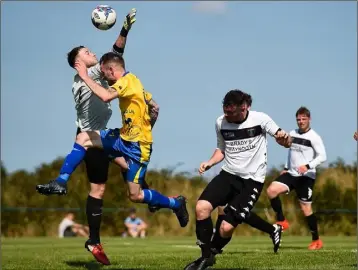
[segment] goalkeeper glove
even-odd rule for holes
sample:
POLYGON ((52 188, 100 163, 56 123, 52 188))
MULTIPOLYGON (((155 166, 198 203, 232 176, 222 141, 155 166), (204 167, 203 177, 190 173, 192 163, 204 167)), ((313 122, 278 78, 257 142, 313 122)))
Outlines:
POLYGON ((125 37, 127 36, 129 31, 134 23, 135 23, 136 19, 136 14, 137 10, 134 8, 132 8, 130 12, 126 15, 121 32, 121 36, 125 37))

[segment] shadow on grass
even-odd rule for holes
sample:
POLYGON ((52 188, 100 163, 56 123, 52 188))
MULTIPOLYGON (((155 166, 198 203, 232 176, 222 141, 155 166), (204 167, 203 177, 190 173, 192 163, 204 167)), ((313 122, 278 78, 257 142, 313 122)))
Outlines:
MULTIPOLYGON (((66 261, 66 263, 68 266, 77 267, 82 267, 85 269, 92 270, 96 270, 105 269, 106 266, 100 265, 100 264, 96 262, 80 261, 76 260, 74 261, 66 261)), ((135 268, 109 268, 112 270, 143 270, 145 269, 135 268)))
MULTIPOLYGON (((256 270, 259 268, 248 268, 244 267, 246 268, 211 268, 209 269, 216 270, 256 270)), ((273 268, 265 268, 265 270, 276 270, 273 268)))

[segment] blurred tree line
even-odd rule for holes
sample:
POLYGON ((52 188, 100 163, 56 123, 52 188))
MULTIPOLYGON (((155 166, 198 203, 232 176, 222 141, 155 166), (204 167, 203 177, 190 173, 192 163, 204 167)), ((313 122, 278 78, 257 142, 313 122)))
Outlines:
MULTIPOLYGON (((9 174, 1 162, 1 204, 2 208, 1 229, 2 236, 14 237, 25 236, 57 236, 58 225, 70 207, 76 214, 77 222, 86 223, 85 208, 89 187, 86 175, 85 165, 82 163, 76 170, 68 184, 69 193, 65 196, 48 196, 39 195, 35 189, 35 185, 56 178, 64 159, 58 159, 49 164, 42 164, 32 173, 22 170, 9 174)), ((111 164, 104 200, 104 212, 102 220, 101 235, 118 236, 125 230, 123 222, 128 213, 129 208, 135 206, 138 211, 138 215, 149 224, 149 235, 180 235, 195 236, 195 202, 208 182, 204 178, 183 172, 174 173, 175 168, 171 169, 151 170, 147 173, 147 180, 151 187, 169 196, 184 194, 188 200, 188 209, 190 216, 190 222, 186 228, 181 228, 174 214, 169 210, 163 209, 153 214, 149 212, 145 204, 133 204, 126 197, 126 187, 119 169, 116 165, 111 164)), ((326 235, 356 235, 357 217, 357 164, 349 165, 344 163, 343 159, 338 160, 319 170, 313 194, 313 206, 318 218, 320 233, 326 235)), ((291 225, 289 231, 290 235, 309 235, 305 220, 300 210, 297 198, 293 191, 294 195, 281 195, 285 215, 291 225)), ((263 192, 254 209, 260 216, 273 223, 275 217, 265 192, 263 192)), ((264 234, 244 224, 239 226, 235 233, 239 235, 257 235, 264 234)), ((268 171, 264 189, 280 174, 280 169, 274 168, 268 171)), ((216 211, 212 219, 216 221, 216 211)))

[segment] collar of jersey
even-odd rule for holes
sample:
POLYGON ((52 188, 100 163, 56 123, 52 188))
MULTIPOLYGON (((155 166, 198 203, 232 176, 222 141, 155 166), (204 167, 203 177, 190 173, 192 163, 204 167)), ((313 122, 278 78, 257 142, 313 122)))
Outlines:
POLYGON ((301 135, 306 133, 310 131, 312 129, 310 128, 305 132, 301 132, 299 128, 298 131, 298 133, 301 134, 301 135))
POLYGON ((249 111, 247 111, 247 115, 246 115, 245 119, 243 119, 242 121, 232 122, 235 124, 240 124, 244 123, 247 119, 249 115, 249 111))

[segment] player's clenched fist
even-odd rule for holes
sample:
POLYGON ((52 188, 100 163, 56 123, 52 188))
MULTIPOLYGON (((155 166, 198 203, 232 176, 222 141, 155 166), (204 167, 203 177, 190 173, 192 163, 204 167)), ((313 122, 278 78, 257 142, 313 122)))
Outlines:
POLYGON ((200 174, 203 174, 205 171, 209 170, 212 166, 212 164, 208 162, 202 162, 200 165, 199 170, 198 170, 200 174))
POLYGON ((282 146, 289 148, 290 147, 292 143, 292 139, 290 135, 284 131, 283 130, 279 130, 275 135, 276 142, 282 146))

